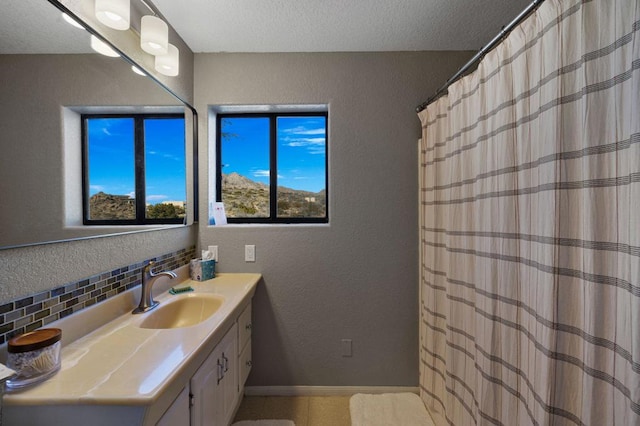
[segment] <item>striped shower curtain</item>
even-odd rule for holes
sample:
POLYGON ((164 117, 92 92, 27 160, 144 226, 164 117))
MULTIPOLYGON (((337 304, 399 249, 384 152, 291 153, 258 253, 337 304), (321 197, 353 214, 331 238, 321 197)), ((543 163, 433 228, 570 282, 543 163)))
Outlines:
POLYGON ((420 381, 421 395, 437 425, 625 425, 640 425, 640 0, 547 0, 481 61, 477 70, 451 86, 448 93, 419 114, 423 129, 421 144, 421 184, 420 381))

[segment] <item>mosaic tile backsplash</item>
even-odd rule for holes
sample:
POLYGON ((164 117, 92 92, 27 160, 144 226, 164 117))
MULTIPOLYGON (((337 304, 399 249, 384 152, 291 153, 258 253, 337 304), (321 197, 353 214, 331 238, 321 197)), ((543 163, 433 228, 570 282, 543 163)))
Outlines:
POLYGON ((172 270, 189 263, 195 256, 195 247, 190 247, 110 271, 105 272, 77 281, 65 284, 55 288, 5 303, 0 306, 0 344, 4 343, 14 336, 36 329, 121 293, 140 284, 142 280, 142 266, 150 260, 156 262, 153 271, 159 271, 172 270))

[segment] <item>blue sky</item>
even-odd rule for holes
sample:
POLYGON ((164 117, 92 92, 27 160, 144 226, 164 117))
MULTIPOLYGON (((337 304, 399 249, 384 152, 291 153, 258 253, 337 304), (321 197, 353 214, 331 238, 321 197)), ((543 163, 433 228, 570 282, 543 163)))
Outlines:
MULTIPOLYGON (((285 116, 277 118, 278 185, 296 189, 317 192, 325 188, 326 126, 325 117, 293 116, 285 116)), ((265 117, 257 117, 243 118, 229 117, 222 120, 223 141, 221 162, 223 166, 223 173, 228 174, 235 172, 256 181, 268 184, 269 180, 269 119, 265 117)))
MULTIPOLYGON (((133 134, 134 136, 134 120, 130 118, 93 118, 88 122, 89 152, 89 170, 90 196, 101 191, 109 194, 134 196, 135 188, 133 134)), ((155 204, 164 201, 186 201, 185 127, 183 119, 146 119, 145 127, 146 203, 155 204)))

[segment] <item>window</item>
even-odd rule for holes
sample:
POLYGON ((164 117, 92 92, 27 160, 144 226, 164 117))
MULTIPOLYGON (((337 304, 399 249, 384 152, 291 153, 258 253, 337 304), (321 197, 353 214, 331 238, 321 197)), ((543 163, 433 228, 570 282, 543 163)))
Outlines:
POLYGON ((217 144, 217 170, 216 199, 223 202, 229 223, 328 223, 327 188, 327 112, 322 112, 308 113, 230 114, 218 114, 216 118, 217 144))
POLYGON ((83 224, 88 225, 108 225, 179 224, 185 221, 186 192, 185 129, 184 114, 151 115, 147 114, 113 115, 83 114, 82 119, 83 157, 83 224))

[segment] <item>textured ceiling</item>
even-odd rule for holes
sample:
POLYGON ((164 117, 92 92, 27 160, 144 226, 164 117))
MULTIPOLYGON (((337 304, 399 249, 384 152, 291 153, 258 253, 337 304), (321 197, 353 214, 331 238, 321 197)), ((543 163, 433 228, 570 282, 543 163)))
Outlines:
POLYGON ((64 21, 58 9, 45 0, 3 0, 0 13, 0 54, 6 54, 27 53, 31 54, 46 53, 86 53, 93 52, 89 46, 89 35, 84 31, 73 27, 64 21))
POLYGON ((297 0, 151 0, 174 27, 194 52, 317 52, 340 51, 403 51, 426 50, 479 50, 529 4, 529 0, 297 0))

